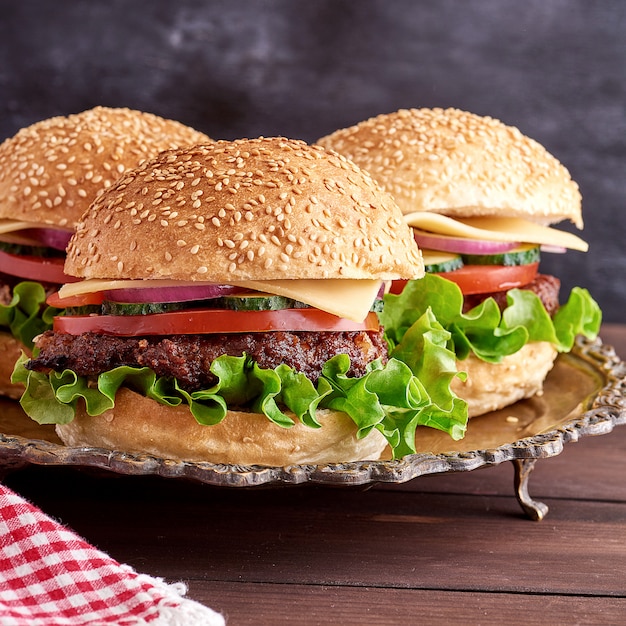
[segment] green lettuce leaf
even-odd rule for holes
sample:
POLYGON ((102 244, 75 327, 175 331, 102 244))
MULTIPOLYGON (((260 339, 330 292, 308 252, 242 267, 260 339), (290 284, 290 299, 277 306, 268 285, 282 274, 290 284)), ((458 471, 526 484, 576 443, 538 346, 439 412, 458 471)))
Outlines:
POLYGON ((0 304, 0 328, 10 333, 31 350, 33 346, 33 338, 52 327, 52 318, 59 310, 45 306, 46 294, 42 285, 38 282, 24 281, 16 284, 12 291, 12 301, 7 304, 0 304))
POLYGON ((602 317, 600 309, 587 290, 575 287, 553 318, 548 314, 538 296, 529 290, 513 289, 507 293, 507 306, 502 314, 494 300, 489 298, 468 312, 463 313, 463 297, 460 289, 455 283, 433 274, 427 274, 422 279, 409 282, 400 295, 387 294, 384 298, 385 303, 383 311, 379 314, 394 355, 404 360, 411 358, 410 351, 403 345, 414 331, 413 327, 429 309, 450 336, 447 347, 454 351, 456 358, 462 360, 472 353, 483 360, 498 363, 503 357, 516 352, 529 342, 538 341, 549 341, 561 352, 571 351, 577 335, 583 335, 591 339, 595 338, 599 331, 602 317))

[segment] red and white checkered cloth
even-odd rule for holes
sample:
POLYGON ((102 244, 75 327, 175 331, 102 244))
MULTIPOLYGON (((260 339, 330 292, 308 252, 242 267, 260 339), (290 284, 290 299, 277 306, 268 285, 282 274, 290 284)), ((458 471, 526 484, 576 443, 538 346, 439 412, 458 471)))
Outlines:
POLYGON ((193 626, 216 626, 224 624, 224 618, 213 610, 183 596, 187 590, 183 583, 167 584, 162 580, 135 572, 131 567, 119 563, 46 515, 40 510, 6 487, 0 485, 0 625, 5 626, 101 626, 105 625, 126 626, 148 624, 152 626, 176 625, 193 626))

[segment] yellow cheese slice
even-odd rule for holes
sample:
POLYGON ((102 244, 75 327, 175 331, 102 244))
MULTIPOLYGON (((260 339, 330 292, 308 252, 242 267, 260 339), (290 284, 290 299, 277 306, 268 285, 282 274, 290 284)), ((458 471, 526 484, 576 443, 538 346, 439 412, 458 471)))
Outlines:
POLYGON ((444 263, 448 263, 453 261, 459 258, 459 254, 441 251, 437 251, 428 249, 422 249, 421 251, 425 267, 432 265, 438 265, 444 263))
POLYGON ((365 319, 380 289, 382 281, 378 280, 334 279, 300 279, 298 280, 282 280, 233 282, 234 285, 287 297, 300 301, 340 317, 359 322, 365 319))
POLYGON ((26 229, 41 228, 48 228, 72 232, 72 229, 65 228, 53 225, 44 224, 35 222, 20 221, 7 219, 2 219, 0 222, 0 234, 8 233, 26 229))
POLYGON ((584 252, 588 251, 588 244, 576 235, 519 218, 507 217, 486 217, 452 218, 440 214, 427 212, 414 212, 404 216, 406 223, 411 226, 419 229, 444 235, 476 239, 496 241, 504 241, 556 246, 584 252))
MULTIPOLYGON (((381 280, 331 279, 244 281, 228 283, 236 286, 240 286, 248 289, 292 298, 343 318, 359 322, 364 320, 381 287, 381 280)), ((94 292, 133 288, 148 288, 182 286, 198 286, 203 283, 196 281, 180 281, 164 279, 146 280, 112 280, 91 279, 63 285, 58 292, 61 299, 94 292)))

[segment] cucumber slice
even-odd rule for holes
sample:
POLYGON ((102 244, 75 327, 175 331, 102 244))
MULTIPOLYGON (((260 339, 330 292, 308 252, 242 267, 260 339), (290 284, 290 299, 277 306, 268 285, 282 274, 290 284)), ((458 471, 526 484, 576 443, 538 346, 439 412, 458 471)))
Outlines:
POLYGON ((146 315, 181 310, 185 308, 190 308, 188 302, 160 303, 123 303, 111 301, 103 301, 101 305, 101 314, 106 315, 146 315))
POLYGON ((101 314, 102 310, 100 305, 82 305, 84 306, 68 307, 62 310, 62 315, 73 316, 77 316, 97 314, 101 314))
MULTIPOLYGON (((71 314, 86 314, 83 310, 89 308, 89 312, 99 312, 104 315, 145 315, 163 313, 179 310, 204 307, 237 311, 264 311, 301 308, 308 308, 309 305, 287 297, 264 293, 249 293, 242 294, 234 294, 208 300, 189 302, 155 303, 123 303, 104 300, 100 306, 90 307, 76 307, 71 314)), ((373 304, 371 310, 377 312, 382 311, 383 303, 382 299, 376 299, 373 304)))
MULTIPOLYGON (((301 308, 309 308, 309 305, 287 297, 259 292, 255 293, 235 294, 215 299, 210 306, 217 308, 223 308, 236 311, 262 311, 301 308)), ((370 310, 376 312, 381 312, 383 308, 383 299, 378 299, 374 301, 370 310)))
POLYGON ((287 297, 260 292, 256 293, 252 293, 248 292, 243 294, 233 294, 221 297, 211 301, 211 306, 217 308, 222 308, 237 311, 260 311, 277 310, 293 308, 306 308, 308 305, 287 297))
POLYGON ((374 312, 379 313, 383 311, 384 305, 384 301, 381 299, 376 299, 373 303, 370 309, 371 312, 374 312))
POLYGON ((36 257, 49 258, 53 257, 60 258, 64 257, 64 252, 54 249, 41 246, 31 246, 24 244, 13 243, 2 241, 0 241, 0 250, 1 250, 10 254, 21 256, 32 256, 36 257))
POLYGON ((460 254, 427 250, 422 250, 422 254, 426 272, 432 273, 447 272, 459 269, 463 266, 463 261, 460 254))
POLYGON ((506 252, 491 254, 462 254, 461 256, 464 263, 470 265, 491 265, 512 266, 525 265, 539 262, 540 258, 540 247, 535 244, 523 244, 506 252))

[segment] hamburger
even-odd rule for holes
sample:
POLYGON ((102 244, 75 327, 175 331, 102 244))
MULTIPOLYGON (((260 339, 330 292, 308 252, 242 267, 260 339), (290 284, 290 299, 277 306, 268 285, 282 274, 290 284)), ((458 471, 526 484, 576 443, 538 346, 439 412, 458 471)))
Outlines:
POLYGON ((466 405, 449 388, 456 374, 454 355, 445 346, 447 334, 429 317, 413 346, 424 355, 423 364, 412 367, 388 356, 388 345, 377 312, 385 281, 419 278, 424 273, 419 249, 394 200, 349 160, 296 140, 276 137, 222 141, 166 152, 123 175, 93 202, 69 243, 65 272, 82 280, 64 285, 58 293, 66 312, 36 340, 37 358, 19 360, 13 378, 27 386, 20 404, 39 423, 56 423, 59 436, 68 446, 92 446, 147 453, 166 458, 236 464, 281 466, 297 463, 327 463, 379 458, 388 445, 396 458, 415 451, 415 428, 420 424, 444 430, 456 439, 463 436, 467 419, 466 405))
POLYGON ((562 305, 558 277, 538 272, 543 252, 588 251, 587 243, 572 233, 551 226, 566 219, 582 229, 581 193, 565 167, 539 143, 497 120, 456 109, 429 109, 423 108, 380 115, 321 138, 319 144, 345 155, 371 174, 394 197, 423 252, 427 277, 419 281, 396 281, 386 301, 382 321, 396 346, 391 354, 411 356, 403 345, 404 331, 429 308, 451 335, 449 347, 453 349, 467 378, 456 377, 452 386, 468 404, 470 417, 506 407, 519 400, 539 393, 558 353, 570 351, 578 334, 594 338, 600 327, 601 311, 586 289, 575 287, 562 305))
POLYGON ((0 145, 0 354, 0 394, 18 398, 24 388, 9 383, 11 372, 21 350, 31 351, 34 337, 50 327, 53 311, 45 305, 46 295, 73 278, 64 273, 65 249, 75 226, 84 212, 102 189, 109 187, 126 169, 135 167, 148 157, 152 157, 162 150, 210 140, 207 136, 177 122, 130 109, 97 107, 77 114, 46 119, 23 129, 0 145))

